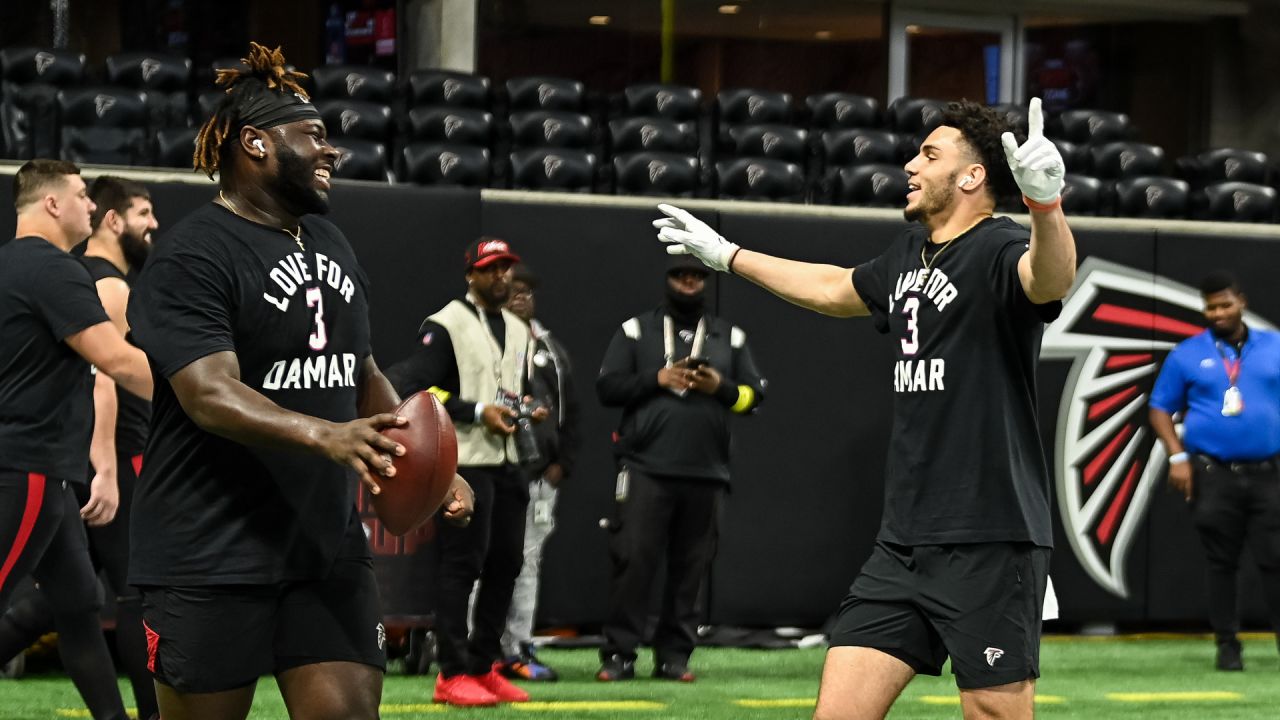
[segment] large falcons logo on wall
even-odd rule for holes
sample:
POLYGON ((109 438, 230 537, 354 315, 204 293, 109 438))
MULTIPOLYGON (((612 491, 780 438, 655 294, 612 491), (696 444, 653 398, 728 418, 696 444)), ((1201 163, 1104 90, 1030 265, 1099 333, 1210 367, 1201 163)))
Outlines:
MULTIPOLYGON (((1149 501, 1165 477, 1165 451, 1147 422, 1148 399, 1163 360, 1177 343, 1204 330, 1202 297, 1194 288, 1110 262, 1089 258, 1080 267, 1076 287, 1065 303, 1061 317, 1045 329, 1041 358, 1074 360, 1059 407, 1054 471, 1058 504, 1066 534, 1079 563, 1098 584, 1124 599, 1130 595, 1126 570, 1131 545, 1144 520, 1149 501)), ((1252 327, 1271 328, 1271 324, 1248 312, 1244 320, 1252 327)))

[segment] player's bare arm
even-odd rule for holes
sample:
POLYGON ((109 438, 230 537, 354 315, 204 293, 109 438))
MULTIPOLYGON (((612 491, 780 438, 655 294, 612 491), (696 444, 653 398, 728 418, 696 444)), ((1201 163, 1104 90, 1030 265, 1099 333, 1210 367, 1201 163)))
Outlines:
POLYGON ((799 262, 742 249, 726 240, 707 225, 685 210, 661 203, 657 208, 667 216, 653 222, 660 240, 672 244, 666 249, 669 254, 692 254, 713 270, 724 272, 732 271, 791 303, 829 316, 840 317, 864 316, 869 314, 868 308, 853 286, 852 269, 824 264, 799 262))
POLYGON ((130 392, 148 401, 152 399, 152 377, 145 353, 126 342, 118 328, 111 321, 104 321, 67 337, 65 341, 72 349, 97 368, 99 372, 104 372, 130 392))
POLYGON ((1028 207, 1031 219, 1031 236, 1029 250, 1019 261, 1018 270, 1022 287, 1031 301, 1040 304, 1064 298, 1074 282, 1076 267, 1076 251, 1074 238, 1061 209, 1061 192, 1064 182, 1065 164, 1055 145, 1044 136, 1041 103, 1039 98, 1033 98, 1028 107, 1028 141, 1019 147, 1011 133, 1005 133, 1002 138, 1007 160, 1028 207))
POLYGON ((170 383, 183 410, 201 429, 245 445, 302 450, 327 457, 337 464, 353 468, 372 493, 380 492, 374 476, 392 477, 395 472, 389 454, 403 455, 405 451, 402 446, 379 433, 382 428, 405 425, 406 420, 391 413, 382 413, 344 423, 335 423, 284 409, 241 381, 238 359, 234 352, 226 351, 206 356, 186 366, 170 378, 170 383))
POLYGON ((95 376, 93 395, 94 411, 94 423, 90 446, 89 458, 94 474, 90 483, 90 497, 80 512, 81 518, 91 527, 103 526, 113 521, 118 508, 119 498, 117 461, 115 435, 118 405, 115 382, 103 372, 97 372, 95 376))

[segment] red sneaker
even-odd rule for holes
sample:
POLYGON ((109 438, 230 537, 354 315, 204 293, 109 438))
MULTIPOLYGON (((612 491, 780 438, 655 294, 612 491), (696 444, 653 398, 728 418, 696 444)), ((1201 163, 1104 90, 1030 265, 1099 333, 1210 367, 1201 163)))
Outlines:
POLYGON ((491 672, 478 676, 474 676, 480 685, 491 694, 496 697, 499 702, 527 702, 531 699, 528 693, 516 686, 504 677, 500 671, 502 664, 498 662, 493 665, 491 672))
POLYGON ((482 684, 477 676, 461 674, 446 678, 441 673, 437 678, 434 691, 433 702, 459 706, 490 706, 498 704, 501 700, 482 684))

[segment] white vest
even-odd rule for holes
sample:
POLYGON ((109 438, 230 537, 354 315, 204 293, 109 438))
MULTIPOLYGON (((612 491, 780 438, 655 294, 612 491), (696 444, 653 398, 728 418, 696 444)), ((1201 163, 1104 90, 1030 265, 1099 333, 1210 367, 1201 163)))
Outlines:
MULTIPOLYGON (((464 300, 455 300, 428 318, 444 327, 450 336, 459 376, 459 397, 489 405, 496 400, 500 382, 503 389, 523 395, 530 336, 527 325, 516 316, 505 309, 501 310, 505 327, 503 354, 498 365, 500 377, 495 377, 495 341, 477 315, 476 309, 464 300)), ((463 424, 456 427, 459 466, 491 466, 519 462, 514 438, 491 434, 477 416, 474 424, 463 424)))

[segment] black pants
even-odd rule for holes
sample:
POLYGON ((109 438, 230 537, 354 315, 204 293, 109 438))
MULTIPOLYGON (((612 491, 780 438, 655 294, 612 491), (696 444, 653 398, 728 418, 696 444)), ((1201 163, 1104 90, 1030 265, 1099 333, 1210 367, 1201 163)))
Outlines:
POLYGON ((608 619, 604 628, 605 642, 601 649, 602 659, 614 654, 633 660, 644 633, 655 575, 665 555, 668 573, 662 591, 662 605, 652 641, 656 663, 686 664, 695 647, 700 590, 716 550, 718 535, 718 516, 724 485, 713 481, 657 477, 630 470, 627 497, 618 504, 618 518, 609 544, 613 565, 608 619))
POLYGON ((1219 642, 1234 641, 1239 628, 1237 593, 1237 576, 1240 556, 1246 540, 1260 571, 1265 598, 1273 628, 1280 632, 1280 474, 1274 468, 1264 472, 1236 471, 1197 455, 1193 460, 1195 493, 1191 509, 1209 564, 1208 577, 1210 621, 1219 642))
POLYGON ((508 464, 494 467, 458 467, 458 473, 474 488, 475 510, 471 522, 465 527, 452 526, 437 512, 439 562, 436 592, 436 627, 438 639, 438 659, 442 674, 447 677, 459 674, 481 674, 489 671, 493 662, 502 659, 501 639, 516 579, 522 567, 526 510, 529 497, 527 481, 518 466, 508 464), (477 579, 479 583, 474 613, 474 631, 468 634, 468 601, 477 579))

